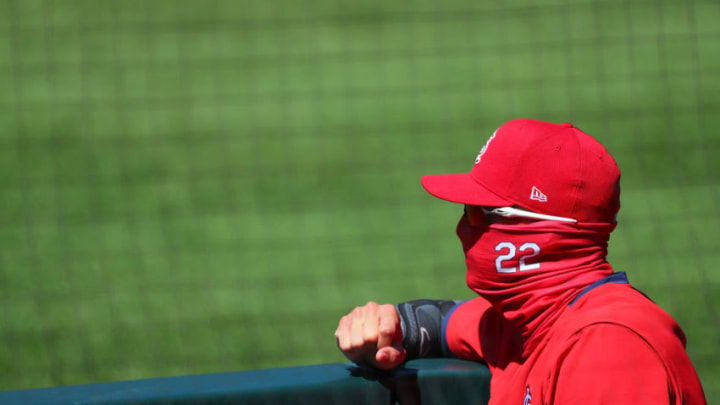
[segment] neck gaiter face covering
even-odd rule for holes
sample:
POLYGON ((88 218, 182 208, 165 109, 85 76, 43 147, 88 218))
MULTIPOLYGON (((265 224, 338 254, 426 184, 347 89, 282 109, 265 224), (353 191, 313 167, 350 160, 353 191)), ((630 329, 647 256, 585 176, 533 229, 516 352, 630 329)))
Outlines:
POLYGON ((466 258, 467 271, 466 280, 469 287, 492 304, 494 308, 515 325, 523 336, 525 356, 529 353, 575 296, 592 283, 611 274, 614 270, 606 260, 608 238, 616 224, 571 224, 555 221, 540 221, 518 224, 505 224, 499 223, 481 226, 471 226, 465 214, 457 225, 457 233, 462 243, 466 258))

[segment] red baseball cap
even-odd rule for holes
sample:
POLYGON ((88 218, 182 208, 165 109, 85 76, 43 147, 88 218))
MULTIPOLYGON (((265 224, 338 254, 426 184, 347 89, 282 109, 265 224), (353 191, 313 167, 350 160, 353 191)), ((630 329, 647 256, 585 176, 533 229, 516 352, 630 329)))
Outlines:
POLYGON ((517 206, 539 213, 556 216, 574 218, 580 222, 603 223, 614 223, 620 204, 620 172, 614 159, 604 147, 592 137, 569 123, 558 124, 526 119, 517 119, 508 122, 495 131, 482 148, 470 173, 422 176, 422 184, 429 193, 444 200, 463 204, 495 207, 506 206, 517 206))

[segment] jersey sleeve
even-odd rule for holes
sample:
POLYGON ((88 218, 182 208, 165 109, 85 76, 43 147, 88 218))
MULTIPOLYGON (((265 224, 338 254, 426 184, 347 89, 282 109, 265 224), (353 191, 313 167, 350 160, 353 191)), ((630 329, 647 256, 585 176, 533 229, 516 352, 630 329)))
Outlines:
POLYGON ((558 404, 572 403, 593 404, 638 404, 642 403, 663 404, 673 403, 674 394, 670 392, 667 372, 659 357, 650 345, 638 335, 626 327, 610 324, 597 324, 585 328, 574 337, 575 341, 569 348, 557 371, 553 403, 558 404))
POLYGON ((498 312, 494 310, 489 302, 483 298, 479 297, 458 304, 448 312, 443 324, 442 332, 444 352, 446 356, 475 361, 483 361, 492 366, 496 365, 513 356, 517 349, 516 345, 520 343, 513 327, 498 312))

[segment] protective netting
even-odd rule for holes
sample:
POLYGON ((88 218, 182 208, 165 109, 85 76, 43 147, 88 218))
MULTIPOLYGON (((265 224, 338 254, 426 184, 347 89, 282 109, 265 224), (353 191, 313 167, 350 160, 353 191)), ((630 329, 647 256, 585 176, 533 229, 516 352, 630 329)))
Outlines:
POLYGON ((0 359, 0 390, 342 361, 332 336, 339 315, 369 300, 391 303, 418 298, 471 298, 464 282, 464 262, 454 230, 460 207, 429 197, 418 183, 423 174, 467 171, 492 130, 517 117, 574 123, 606 145, 623 171, 623 207, 610 246, 612 264, 678 320, 688 336, 688 350, 698 369, 710 402, 719 398, 720 288, 720 195, 718 191, 720 162, 720 2, 708 1, 343 1, 52 1, 0 0, 0 359))

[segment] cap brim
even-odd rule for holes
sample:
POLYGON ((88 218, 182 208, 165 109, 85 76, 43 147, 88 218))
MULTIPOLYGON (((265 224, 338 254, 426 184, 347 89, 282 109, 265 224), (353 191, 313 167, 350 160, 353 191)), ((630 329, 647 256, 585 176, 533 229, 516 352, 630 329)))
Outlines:
POLYGON ((461 173, 457 174, 431 175, 421 177, 422 185, 430 194, 441 199, 452 202, 471 205, 490 206, 496 207, 514 205, 511 201, 502 198, 490 191, 472 178, 469 173, 461 173))

